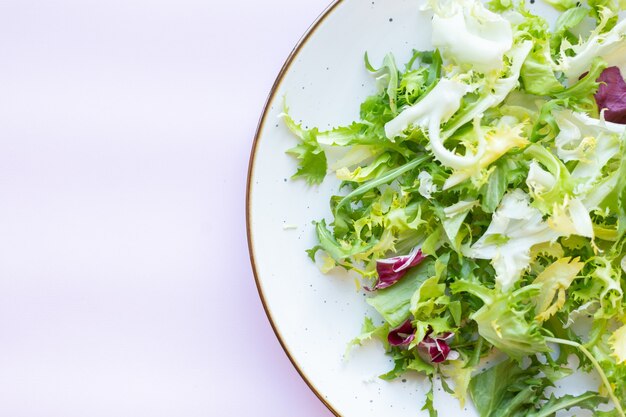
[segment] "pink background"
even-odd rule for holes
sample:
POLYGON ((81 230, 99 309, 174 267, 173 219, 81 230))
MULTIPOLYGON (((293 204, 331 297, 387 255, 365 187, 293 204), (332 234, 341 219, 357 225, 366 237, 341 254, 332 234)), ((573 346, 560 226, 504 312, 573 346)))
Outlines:
POLYGON ((256 123, 274 79, 292 47, 330 0, 213 1, 209 0, 22 0, 0 2, 0 415, 14 417, 273 416, 326 417, 331 415, 298 376, 277 342, 259 300, 249 264, 245 234, 244 198, 247 164, 256 123))

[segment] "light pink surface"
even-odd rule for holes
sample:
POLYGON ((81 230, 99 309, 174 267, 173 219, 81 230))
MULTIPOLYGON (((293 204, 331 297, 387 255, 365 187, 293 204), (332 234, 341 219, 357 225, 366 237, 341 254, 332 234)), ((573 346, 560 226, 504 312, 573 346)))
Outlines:
POLYGON ((15 417, 148 417, 155 416, 318 417, 331 415, 298 376, 274 337, 256 291, 248 259, 244 214, 245 181, 249 152, 258 117, 274 79, 292 47, 330 0, 219 1, 215 0, 24 0, 0 3, 0 415, 15 417))

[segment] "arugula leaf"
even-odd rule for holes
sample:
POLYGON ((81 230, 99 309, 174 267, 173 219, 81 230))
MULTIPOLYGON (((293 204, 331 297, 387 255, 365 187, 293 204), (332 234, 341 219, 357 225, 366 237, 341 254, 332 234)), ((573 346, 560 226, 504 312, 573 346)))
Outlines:
POLYGON ((596 410, 596 407, 601 404, 606 402, 606 399, 595 392, 589 391, 577 396, 571 395, 566 395, 558 398, 553 395, 549 398, 547 402, 541 405, 541 409, 528 413, 525 417, 552 417, 557 411, 564 410, 568 410, 574 407, 591 410, 596 410))
POLYGON ((520 415, 521 410, 527 410, 537 399, 536 391, 540 387, 535 381, 536 370, 532 368, 524 370, 512 360, 506 360, 473 377, 469 384, 470 396, 481 417, 504 417, 520 415))
POLYGON ((586 392, 578 396, 568 395, 556 398, 553 394, 545 401, 545 388, 552 385, 552 381, 541 376, 546 368, 535 363, 527 368, 523 368, 513 361, 506 360, 473 377, 469 386, 471 397, 481 417, 507 417, 511 416, 528 417, 553 417, 557 411, 570 409, 576 407, 595 410, 598 405, 607 402, 605 398, 594 392, 586 392))
POLYGON ((429 417, 437 417, 438 413, 434 406, 433 398, 434 396, 434 387, 432 377, 430 379, 430 389, 426 395, 425 399, 425 403, 423 407, 422 406, 422 410, 427 410, 429 414, 429 417))
POLYGON ((355 198, 362 195, 375 188, 388 183, 394 180, 400 176, 418 167, 429 159, 427 155, 422 155, 392 170, 386 172, 382 175, 367 182, 366 182, 354 190, 344 197, 342 199, 336 206, 336 210, 349 202, 355 198))

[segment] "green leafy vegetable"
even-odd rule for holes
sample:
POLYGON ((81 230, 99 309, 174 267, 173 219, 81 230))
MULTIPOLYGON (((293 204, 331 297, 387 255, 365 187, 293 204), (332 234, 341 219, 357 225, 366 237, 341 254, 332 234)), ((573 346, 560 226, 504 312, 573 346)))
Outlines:
POLYGON ((284 119, 287 125, 292 132, 301 139, 301 143, 286 152, 300 160, 298 171, 294 174, 292 178, 301 178, 311 185, 320 183, 324 180, 327 170, 327 160, 326 155, 317 140, 317 129, 305 130, 300 124, 296 124, 291 117, 285 114, 284 119))
MULTIPOLYGON (((433 51, 412 51, 408 63, 399 66, 392 54, 385 55, 379 68, 374 68, 365 54, 365 68, 371 72, 380 90, 360 104, 359 120, 326 131, 304 128, 285 111, 283 121, 299 143, 287 152, 299 161, 296 175, 310 185, 320 183, 330 170, 340 182, 324 220, 315 221, 316 246, 307 252, 325 273, 339 266, 352 272, 377 318, 366 318, 361 333, 349 343, 348 350, 371 339, 380 340, 394 367, 379 377, 389 381, 412 371, 430 379, 440 378, 443 389, 464 404, 469 394, 481 417, 553 417, 562 410, 588 409, 598 416, 626 416, 626 219, 626 125, 605 121, 596 101, 606 67, 626 65, 626 22, 619 15, 622 4, 614 0, 548 1, 562 12, 553 26, 518 1, 492 0, 486 6, 477 0, 429 0, 426 8, 433 18, 433 51), (559 380, 577 371, 597 373, 602 383, 598 391, 556 397, 551 390, 559 380), (504 361, 477 374, 486 357, 498 351, 504 361), (598 411, 598 405, 610 401, 612 411, 598 411)), ((424 399, 424 411, 435 417, 437 408, 432 387, 424 399)))
POLYGON ((470 391, 471 397, 481 416, 490 417, 505 417, 514 416, 537 417, 551 417, 558 411, 577 407, 592 410, 605 401, 598 393, 588 392, 578 396, 567 395, 558 398, 553 395, 546 399, 543 393, 544 389, 553 383, 547 378, 541 378, 541 373, 545 371, 547 367, 534 363, 529 367, 524 369, 513 361, 507 360, 484 371, 473 378, 470 384, 470 391))

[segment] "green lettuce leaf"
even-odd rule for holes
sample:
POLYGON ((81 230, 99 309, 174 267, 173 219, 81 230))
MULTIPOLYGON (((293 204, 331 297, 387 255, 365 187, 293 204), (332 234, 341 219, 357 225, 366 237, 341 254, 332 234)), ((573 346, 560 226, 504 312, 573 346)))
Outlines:
POLYGON ((426 280, 435 274, 433 259, 427 259, 409 271, 402 279, 392 286, 378 291, 372 296, 367 299, 368 304, 375 308, 391 327, 397 327, 403 323, 410 315, 410 310, 411 300, 414 294, 426 280))
POLYGON ((520 361, 522 357, 540 352, 547 352, 549 349, 532 312, 533 306, 530 300, 539 294, 541 286, 530 285, 509 293, 504 293, 486 288, 477 283, 463 280, 457 280, 450 286, 453 293, 466 292, 479 298, 483 301, 484 305, 469 317, 478 324, 478 333, 491 344, 514 359, 520 361))
POLYGON ((568 410, 574 407, 595 410, 598 405, 607 401, 603 397, 593 392, 586 392, 578 396, 568 395, 556 398, 553 394, 546 401, 545 396, 545 388, 552 385, 552 381, 540 375, 547 369, 535 363, 524 369, 512 360, 506 360, 486 370, 472 378, 469 387, 471 397, 481 417, 553 417, 559 410, 568 410))
POLYGON ((288 109, 286 107, 282 116, 289 130, 300 139, 301 143, 285 152, 292 155, 300 161, 297 172, 291 177, 295 179, 300 178, 305 180, 309 185, 319 184, 324 180, 327 170, 327 160, 326 155, 317 140, 318 129, 314 128, 309 130, 302 128, 301 124, 297 124, 288 114, 288 109))

